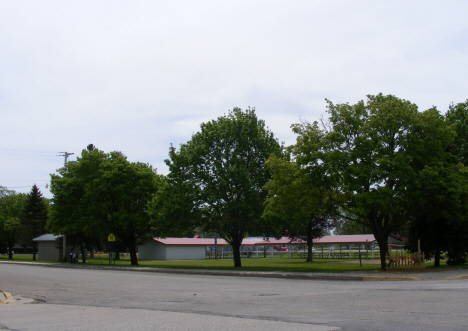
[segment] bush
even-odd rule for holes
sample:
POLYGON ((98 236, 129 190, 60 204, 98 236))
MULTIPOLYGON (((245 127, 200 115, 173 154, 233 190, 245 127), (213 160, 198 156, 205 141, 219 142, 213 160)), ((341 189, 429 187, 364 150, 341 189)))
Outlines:
POLYGON ((452 266, 464 265, 466 262, 466 256, 465 252, 455 251, 449 251, 447 254, 448 258, 446 264, 452 266))

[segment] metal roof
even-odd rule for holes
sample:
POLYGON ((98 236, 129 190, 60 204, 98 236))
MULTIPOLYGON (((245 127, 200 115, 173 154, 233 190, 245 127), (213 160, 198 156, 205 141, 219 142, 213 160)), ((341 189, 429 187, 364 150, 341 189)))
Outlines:
POLYGON ((359 235, 345 235, 329 236, 325 236, 314 240, 314 244, 348 244, 367 243, 365 242, 371 243, 375 241, 376 240, 373 234, 361 234, 359 235))
POLYGON ((59 235, 55 236, 57 235, 48 234, 44 234, 44 235, 34 238, 33 241, 55 241, 56 238, 61 237, 63 236, 59 235))
POLYGON ((278 239, 274 238, 268 238, 270 239, 260 241, 254 244, 257 245, 261 246, 268 245, 302 245, 306 244, 306 242, 299 239, 298 239, 291 241, 291 238, 285 237, 283 237, 278 239))
MULTIPOLYGON (((153 240, 162 244, 167 245, 193 246, 215 246, 215 238, 153 238, 153 240)), ((253 246, 260 239, 243 239, 241 246, 253 246)), ((222 238, 217 238, 217 245, 225 245, 230 244, 222 238)))
MULTIPOLYGON (((350 244, 367 243, 365 242, 371 243, 375 241, 374 235, 370 234, 364 234, 360 235, 346 235, 326 236, 313 240, 313 244, 350 244)), ((291 241, 291 238, 283 237, 278 239, 274 238, 271 238, 267 240, 258 242, 254 245, 261 245, 259 246, 268 245, 302 245, 307 244, 305 241, 298 239, 291 241)))

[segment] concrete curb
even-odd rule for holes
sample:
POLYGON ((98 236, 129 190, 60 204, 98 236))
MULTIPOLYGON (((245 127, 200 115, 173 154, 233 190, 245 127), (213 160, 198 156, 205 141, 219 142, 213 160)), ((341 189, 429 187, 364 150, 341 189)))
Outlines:
POLYGON ((457 276, 444 278, 444 280, 453 280, 468 279, 468 275, 463 275, 461 276, 457 276))
POLYGON ((415 277, 411 277, 391 276, 364 276, 362 280, 365 281, 421 281, 421 279, 415 277))
POLYGON ((6 298, 5 299, 1 299, 0 302, 0 304, 5 304, 12 303, 16 301, 12 296, 10 293, 6 292, 0 291, 0 299, 2 296, 6 298))
POLYGON ((0 263, 23 265, 27 265, 40 266, 54 268, 69 268, 80 269, 103 270, 128 271, 133 272, 145 272, 156 273, 175 274, 194 275, 217 276, 257 277, 270 278, 297 279, 326 280, 337 280, 362 281, 363 275, 336 274, 326 273, 301 273, 279 272, 266 272, 244 271, 218 270, 192 269, 176 269, 162 268, 140 267, 119 267, 100 265, 65 264, 26 262, 1 261, 0 263))
MULTIPOLYGON (((126 271, 137 272, 147 272, 169 274, 198 275, 211 276, 226 276, 269 278, 288 279, 319 280, 354 281, 425 281, 425 277, 419 278, 412 276, 383 275, 381 276, 365 274, 333 273, 316 273, 272 272, 221 270, 189 269, 176 269, 162 268, 140 267, 120 267, 108 265, 93 265, 71 264, 44 263, 13 261, 0 261, 0 264, 4 263, 6 264, 29 265, 56 268, 68 268, 81 269, 104 270, 126 271)), ((430 280, 455 280, 468 279, 468 275, 459 275, 450 277, 433 279, 430 280)))

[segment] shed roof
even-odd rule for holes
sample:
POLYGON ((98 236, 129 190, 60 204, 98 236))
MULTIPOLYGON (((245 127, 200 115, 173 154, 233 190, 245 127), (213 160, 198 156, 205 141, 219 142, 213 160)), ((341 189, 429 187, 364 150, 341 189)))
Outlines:
POLYGON ((48 234, 44 234, 44 235, 34 238, 33 241, 55 241, 56 238, 63 237, 60 235, 55 236, 57 235, 48 234))

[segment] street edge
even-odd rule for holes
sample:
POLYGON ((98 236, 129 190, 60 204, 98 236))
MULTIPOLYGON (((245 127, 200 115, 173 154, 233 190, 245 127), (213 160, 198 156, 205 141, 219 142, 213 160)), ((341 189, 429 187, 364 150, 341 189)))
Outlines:
POLYGON ((0 290, 0 294, 1 292, 5 298, 0 300, 0 304, 5 304, 12 303, 16 301, 9 292, 1 291, 0 290))

